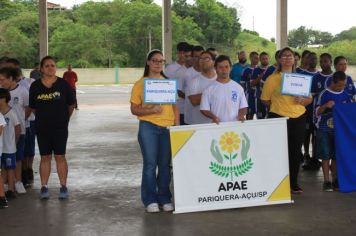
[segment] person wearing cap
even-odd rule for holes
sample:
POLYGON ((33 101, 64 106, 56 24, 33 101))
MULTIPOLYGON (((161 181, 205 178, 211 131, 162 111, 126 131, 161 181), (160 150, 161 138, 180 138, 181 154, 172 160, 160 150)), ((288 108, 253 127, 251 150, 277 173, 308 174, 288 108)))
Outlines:
POLYGON ((172 196, 169 187, 171 179, 170 168, 171 155, 170 148, 170 140, 169 131, 167 127, 175 125, 179 125, 179 111, 178 106, 170 104, 160 105, 144 104, 144 79, 148 78, 163 79, 167 78, 163 72, 163 66, 165 62, 162 51, 156 49, 149 52, 146 59, 146 63, 143 76, 133 86, 130 100, 131 104, 131 113, 139 118, 139 123, 138 140, 143 158, 143 167, 141 189, 141 198, 147 212, 152 213, 160 211, 160 206, 165 211, 173 211, 173 206, 171 200, 172 196), (156 171, 158 168, 158 174, 156 171))

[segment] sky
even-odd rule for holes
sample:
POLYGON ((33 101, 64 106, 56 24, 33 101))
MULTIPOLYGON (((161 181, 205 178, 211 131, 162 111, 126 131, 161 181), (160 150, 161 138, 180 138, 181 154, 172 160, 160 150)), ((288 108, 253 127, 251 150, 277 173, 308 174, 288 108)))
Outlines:
MULTIPOLYGON (((301 26, 305 26, 312 29, 317 30, 330 32, 334 35, 353 26, 356 26, 356 17, 354 16, 356 7, 356 1, 352 0, 288 0, 288 30, 296 29, 301 26)), ((276 0, 217 0, 230 7, 234 7, 238 9, 240 21, 243 29, 255 30, 263 37, 269 39, 276 36, 276 0)), ((50 2, 56 3, 68 7, 85 2, 87 0, 50 0, 50 2)), ((162 0, 154 0, 155 3, 162 5, 162 0)), ((193 0, 188 0, 189 3, 193 3, 193 0)))

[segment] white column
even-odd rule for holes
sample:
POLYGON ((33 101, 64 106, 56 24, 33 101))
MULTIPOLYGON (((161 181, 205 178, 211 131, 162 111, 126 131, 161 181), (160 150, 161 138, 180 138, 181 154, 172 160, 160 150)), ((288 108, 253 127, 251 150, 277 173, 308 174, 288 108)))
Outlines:
POLYGON ((288 19, 287 4, 288 0, 277 0, 277 34, 276 36, 277 50, 285 47, 288 46, 288 19))
POLYGON ((39 34, 40 54, 40 61, 44 56, 48 55, 48 23, 47 4, 47 0, 39 0, 39 34))
POLYGON ((161 0, 163 1, 162 8, 162 47, 163 53, 168 64, 172 63, 172 32, 171 13, 171 0, 161 0))

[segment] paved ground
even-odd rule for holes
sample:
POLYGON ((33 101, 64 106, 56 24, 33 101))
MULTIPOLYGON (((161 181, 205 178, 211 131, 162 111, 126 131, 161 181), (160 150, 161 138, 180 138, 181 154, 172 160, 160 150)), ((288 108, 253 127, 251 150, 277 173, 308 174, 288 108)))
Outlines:
MULTIPOLYGON (((34 187, 25 194, 10 202, 10 208, 0 211, 0 235, 102 235, 149 235, 185 236, 198 235, 318 235, 356 235, 356 194, 326 193, 321 191, 322 172, 301 172, 301 183, 306 193, 293 197, 295 204, 247 208, 175 215, 167 213, 145 214, 139 196, 139 191, 142 162, 136 138, 137 122, 129 112, 128 100, 131 87, 118 87, 108 86, 102 87, 88 86, 79 88, 78 94, 80 110, 74 113, 70 125, 70 135, 68 149, 68 157, 70 169, 69 178, 70 200, 62 202, 57 200, 58 191, 58 182, 54 167, 50 182, 51 199, 46 202, 38 201, 39 182, 37 173, 34 187)), ((34 166, 38 167, 38 155, 34 166)))

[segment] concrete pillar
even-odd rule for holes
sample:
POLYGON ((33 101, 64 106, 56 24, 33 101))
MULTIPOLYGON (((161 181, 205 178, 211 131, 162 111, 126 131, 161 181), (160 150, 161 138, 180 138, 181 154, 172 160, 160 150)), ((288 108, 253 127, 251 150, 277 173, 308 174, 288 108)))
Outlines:
POLYGON ((277 34, 276 36, 277 50, 285 47, 288 46, 288 19, 287 4, 288 0, 277 0, 277 34))
POLYGON ((43 57, 48 55, 48 23, 47 4, 47 0, 39 0, 39 38, 40 52, 40 56, 39 54, 40 59, 40 61, 43 57))
POLYGON ((170 64, 172 63, 172 33, 171 12, 171 0, 161 0, 163 1, 162 6, 162 49, 167 63, 170 64))

